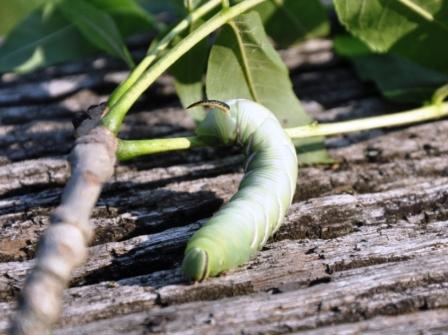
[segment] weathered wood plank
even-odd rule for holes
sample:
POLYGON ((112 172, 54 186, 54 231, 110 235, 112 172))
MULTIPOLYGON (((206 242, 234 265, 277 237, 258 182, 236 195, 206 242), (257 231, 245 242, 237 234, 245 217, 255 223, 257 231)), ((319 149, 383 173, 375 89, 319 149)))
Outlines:
MULTIPOLYGON (((414 224, 402 223, 390 228, 367 226, 362 227, 358 232, 333 240, 314 240, 294 241, 288 240, 272 243, 248 264, 223 276, 195 285, 185 284, 178 268, 155 272, 137 277, 73 288, 69 290, 66 296, 66 313, 63 320, 64 324, 76 324, 119 314, 125 314, 131 311, 142 311, 155 304, 170 305, 201 300, 209 300, 268 291, 275 293, 296 290, 316 285, 326 285, 341 273, 353 269, 374 267, 379 264, 393 263, 445 252, 448 248, 448 237, 443 234, 448 226, 448 221, 431 223, 423 229, 414 224), (85 304, 92 307, 88 310, 82 311, 85 304), (136 288, 131 295, 132 287, 136 288)), ((4 304, 4 320, 12 309, 8 303, 9 310, 4 304)))
POLYGON ((420 309, 448 307, 448 287, 446 283, 448 276, 446 258, 443 253, 436 253, 397 263, 388 263, 361 269, 348 270, 333 277, 331 282, 321 285, 315 285, 297 290, 285 290, 275 294, 264 293, 239 297, 221 299, 217 301, 203 301, 152 309, 146 311, 94 322, 81 326, 68 327, 56 333, 61 334, 117 334, 125 331, 130 334, 145 333, 196 334, 232 334, 242 332, 249 334, 277 334, 326 326, 349 321, 354 322, 380 315, 415 312, 420 309))
POLYGON ((58 78, 43 80, 39 82, 25 83, 10 87, 0 87, 0 106, 5 106, 29 104, 47 102, 54 100, 63 98, 69 95, 85 89, 95 89, 102 85, 109 85, 111 88, 125 78, 127 72, 123 72, 110 74, 105 73, 93 72, 89 74, 79 74, 58 78))
MULTIPOLYGON (((386 134, 377 131, 372 139, 355 144, 353 144, 357 137, 355 136, 346 137, 342 139, 334 139, 329 142, 335 147, 331 152, 336 160, 348 163, 352 165, 356 163, 373 163, 377 162, 382 163, 389 162, 393 163, 396 159, 409 160, 415 160, 434 156, 437 157, 447 152, 447 146, 445 141, 443 135, 448 129, 448 121, 440 121, 386 134), (378 137, 379 133, 384 136, 378 137)), ((43 174, 47 174, 44 166, 40 168, 37 165, 42 161, 44 165, 47 159, 41 159, 34 161, 21 163, 11 164, 5 167, 0 167, 0 176, 3 186, 0 195, 4 192, 16 190, 20 185, 15 181, 26 176, 36 176, 36 183, 40 183, 39 179, 43 174)), ((169 113, 166 109, 142 118, 136 116, 135 123, 144 123, 148 128, 152 128, 152 136, 156 134, 162 135, 153 129, 158 124, 163 124, 163 120, 159 115, 167 112, 169 116, 176 120, 174 115, 181 119, 181 113, 178 109, 177 112, 169 113), (146 122, 142 120, 153 118, 158 121, 146 122)), ((65 178, 69 177, 66 162, 58 168, 58 171, 63 168, 61 172, 65 178)), ((54 169, 53 167, 48 170, 50 174, 54 169)), ((183 123, 185 127, 190 127, 191 125, 183 123)), ((14 141, 14 136, 8 141, 14 141)), ((352 166, 345 166, 349 170, 352 166)), ((32 179, 27 184, 31 185, 32 179)), ((399 171, 401 168, 393 169, 399 171)), ((412 161, 408 164, 413 164, 412 161)))
POLYGON ((350 335, 361 334, 376 335, 387 334, 403 335, 414 334, 444 334, 448 332, 448 309, 438 309, 431 311, 421 311, 417 313, 411 313, 398 316, 390 316, 376 317, 366 321, 362 321, 350 324, 346 324, 320 328, 319 330, 315 330, 300 332, 303 335, 313 335, 333 333, 350 335))
MULTIPOLYGON (((448 196, 448 182, 442 183, 438 179, 436 182, 373 194, 353 195, 339 195, 317 198, 294 204, 289 212, 279 232, 275 235, 275 239, 334 238, 355 232, 364 226, 390 227, 403 222, 413 225, 413 229, 424 229, 431 221, 448 219, 448 212, 441 204, 445 203, 448 196)), ((77 271, 74 276, 74 282, 80 284, 116 279, 171 267, 179 261, 182 250, 188 238, 198 228, 198 224, 193 224, 182 227, 175 228, 151 235, 143 235, 121 242, 111 242, 90 248, 90 258, 86 265, 77 271)), ((18 287, 28 268, 32 266, 32 261, 0 263, 0 273, 4 273, 6 277, 0 285, 0 298, 9 299, 14 292, 11 287, 18 287)))

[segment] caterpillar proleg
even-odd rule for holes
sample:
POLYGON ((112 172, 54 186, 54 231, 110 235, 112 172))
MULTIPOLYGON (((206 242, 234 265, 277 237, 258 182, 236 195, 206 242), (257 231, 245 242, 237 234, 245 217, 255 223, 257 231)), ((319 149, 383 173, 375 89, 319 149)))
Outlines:
POLYGON ((294 146, 277 119, 268 109, 252 101, 243 99, 236 99, 223 102, 209 101, 197 103, 212 108, 197 129, 195 134, 204 142, 211 144, 234 144, 242 146, 247 157, 244 176, 239 186, 238 192, 196 232, 187 245, 182 266, 185 275, 192 280, 200 281, 210 276, 215 276, 222 272, 247 262, 252 255, 264 245, 269 237, 278 229, 291 202, 295 191, 298 171, 298 163, 294 146))

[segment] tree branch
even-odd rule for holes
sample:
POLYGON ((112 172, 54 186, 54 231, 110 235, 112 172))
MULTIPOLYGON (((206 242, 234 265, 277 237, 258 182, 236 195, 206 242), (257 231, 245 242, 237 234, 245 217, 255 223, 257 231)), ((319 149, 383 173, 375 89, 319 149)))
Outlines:
POLYGON ((49 334, 52 326, 58 319, 61 309, 63 289, 68 285, 73 269, 85 261, 87 254, 87 245, 93 237, 93 228, 89 222, 90 216, 101 191, 103 184, 112 176, 116 159, 117 140, 110 131, 98 124, 105 111, 104 104, 89 110, 89 114, 77 129, 78 138, 69 158, 72 169, 72 174, 63 192, 61 204, 51 216, 51 224, 45 233, 37 251, 35 266, 27 277, 19 302, 18 310, 11 323, 10 334, 49 334))

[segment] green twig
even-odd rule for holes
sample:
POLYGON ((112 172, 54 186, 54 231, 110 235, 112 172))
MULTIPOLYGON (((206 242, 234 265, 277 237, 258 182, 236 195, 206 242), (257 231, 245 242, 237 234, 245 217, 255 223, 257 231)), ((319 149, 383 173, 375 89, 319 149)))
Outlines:
POLYGON ((432 105, 404 112, 397 113, 348 121, 325 124, 313 124, 305 126, 286 129, 285 130, 291 138, 296 139, 344 134, 366 130, 380 128, 388 128, 412 124, 440 118, 448 115, 448 103, 444 103, 439 105, 432 105))
POLYGON ((126 80, 121 83, 114 91, 109 98, 108 103, 109 108, 113 106, 123 95, 138 79, 167 47, 170 45, 173 40, 183 32, 192 24, 196 22, 205 15, 211 11, 220 4, 221 0, 209 0, 202 6, 192 12, 175 26, 157 43, 151 46, 143 60, 135 67, 126 80))
POLYGON ((109 111, 102 121, 104 126, 117 135, 126 114, 135 102, 150 85, 183 55, 199 42, 214 31, 222 26, 227 22, 244 12, 260 4, 267 0, 246 0, 221 12, 220 12, 199 27, 180 42, 164 55, 164 57, 143 73, 118 100, 116 103, 111 106, 109 111))
MULTIPOLYGON (((339 122, 324 124, 314 124, 298 127, 285 129, 286 133, 293 139, 335 135, 339 135, 371 129, 396 127, 433 120, 448 116, 448 103, 442 103, 403 112, 349 121, 339 122)), ((197 137, 183 137, 179 138, 154 139, 146 140, 119 140, 119 145, 116 157, 120 160, 129 160, 140 156, 163 152, 173 151, 205 146, 197 137)))
POLYGON ((205 146, 205 144, 196 137, 183 137, 179 138, 152 139, 146 140, 119 140, 119 143, 117 153, 117 157, 122 161, 145 155, 157 153, 166 152, 205 146))
POLYGON ((192 12, 194 8, 193 1, 194 0, 184 0, 184 6, 188 12, 192 12))

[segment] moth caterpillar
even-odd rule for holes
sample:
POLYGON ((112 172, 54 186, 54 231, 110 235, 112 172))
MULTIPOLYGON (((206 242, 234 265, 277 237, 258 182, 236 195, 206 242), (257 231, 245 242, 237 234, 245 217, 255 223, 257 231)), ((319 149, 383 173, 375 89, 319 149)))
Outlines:
POLYGON ((224 102, 208 101, 196 103, 212 108, 196 130, 196 135, 207 144, 236 144, 242 146, 246 155, 245 172, 237 193, 196 232, 190 240, 186 248, 182 268, 188 278, 199 281, 247 262, 251 256, 265 244, 267 240, 279 227, 294 195, 298 172, 298 162, 294 146, 277 119, 267 108, 250 100, 237 99, 224 102))

